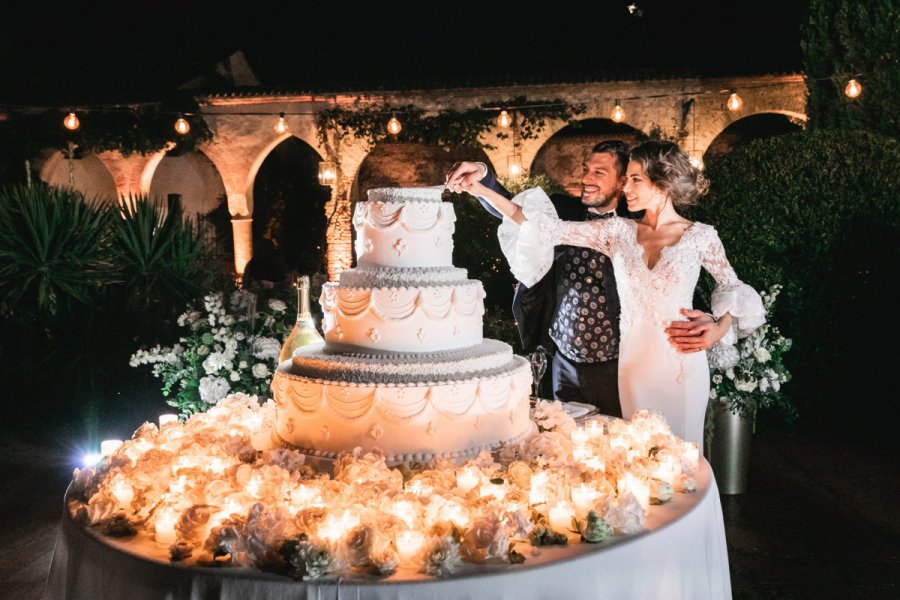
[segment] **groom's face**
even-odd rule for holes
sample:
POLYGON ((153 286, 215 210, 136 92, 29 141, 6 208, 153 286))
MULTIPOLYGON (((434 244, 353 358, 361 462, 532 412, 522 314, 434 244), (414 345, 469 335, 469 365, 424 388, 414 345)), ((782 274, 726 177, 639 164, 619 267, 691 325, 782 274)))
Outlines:
POLYGON ((615 156, 608 153, 591 153, 583 164, 581 187, 582 192, 581 197, 582 204, 587 207, 594 207, 600 209, 615 209, 622 192, 625 178, 618 175, 615 156))

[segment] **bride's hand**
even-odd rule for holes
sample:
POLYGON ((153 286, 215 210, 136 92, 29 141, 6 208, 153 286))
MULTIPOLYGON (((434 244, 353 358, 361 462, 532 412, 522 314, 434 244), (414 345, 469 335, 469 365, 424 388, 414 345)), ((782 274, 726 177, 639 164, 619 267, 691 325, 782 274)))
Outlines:
POLYGON ((709 349, 726 334, 731 325, 731 316, 727 313, 717 321, 710 315, 701 311, 686 309, 681 309, 681 314, 687 317, 688 321, 672 321, 664 331, 668 336, 669 341, 680 353, 693 353, 709 349))

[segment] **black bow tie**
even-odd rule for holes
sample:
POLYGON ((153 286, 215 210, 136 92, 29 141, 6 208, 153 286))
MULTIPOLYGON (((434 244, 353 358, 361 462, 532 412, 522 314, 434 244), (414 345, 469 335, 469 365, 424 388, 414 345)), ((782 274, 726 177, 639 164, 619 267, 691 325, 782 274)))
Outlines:
POLYGON ((590 210, 586 210, 584 220, 586 221, 598 219, 604 219, 613 217, 616 214, 615 211, 610 211, 606 213, 600 214, 590 210))

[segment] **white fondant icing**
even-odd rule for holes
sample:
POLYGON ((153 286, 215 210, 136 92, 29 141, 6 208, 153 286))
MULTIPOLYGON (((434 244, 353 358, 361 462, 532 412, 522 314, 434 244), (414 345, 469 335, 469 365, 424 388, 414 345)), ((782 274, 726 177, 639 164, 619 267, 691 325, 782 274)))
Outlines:
POLYGON ((353 221, 357 236, 355 247, 358 265, 377 265, 395 267, 452 267, 452 243, 441 244, 438 248, 434 243, 434 236, 444 236, 452 240, 456 219, 452 204, 444 202, 360 202, 355 205, 353 221))
POLYGON ((406 202, 410 201, 429 202, 440 202, 445 189, 443 186, 428 186, 430 187, 388 188, 373 188, 367 191, 367 197, 369 201, 378 202, 406 202))

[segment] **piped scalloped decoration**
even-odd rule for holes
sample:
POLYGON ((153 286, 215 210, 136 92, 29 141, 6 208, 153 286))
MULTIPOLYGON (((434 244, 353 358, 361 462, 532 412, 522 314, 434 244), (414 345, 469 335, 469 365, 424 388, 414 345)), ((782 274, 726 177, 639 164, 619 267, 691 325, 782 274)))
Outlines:
POLYGON ((400 237, 392 246, 392 247, 398 256, 402 256, 406 249, 407 249, 407 245, 405 241, 400 237))
POLYGON ((478 382, 462 382, 444 386, 438 386, 432 387, 430 397, 432 405, 438 412, 447 416, 458 417, 465 415, 476 400, 478 382))
POLYGON ((321 297, 321 304, 325 312, 332 312, 349 319, 360 319, 369 311, 384 321, 388 320, 395 321, 407 319, 418 311, 422 311, 431 320, 441 320, 446 319, 452 310, 462 318, 478 317, 484 315, 484 291, 480 281, 464 284, 445 286, 363 290, 356 288, 341 288, 334 284, 324 285, 321 297))
POLYGON ((381 335, 377 329, 378 328, 372 328, 368 331, 367 335, 372 342, 374 343, 378 341, 381 337, 381 335))
POLYGON ((356 203, 352 222, 357 231, 366 226, 379 229, 389 229, 398 226, 409 232, 427 232, 438 226, 445 228, 452 234, 455 228, 456 217, 452 204, 440 202, 419 202, 412 200, 397 202, 377 202, 369 201, 356 203))
POLYGON ((370 429, 369 434, 374 440, 378 440, 383 436, 384 432, 383 427, 378 423, 374 423, 370 429))
POLYGON ((493 378, 481 381, 478 388, 478 399, 483 408, 489 413, 496 413, 505 409, 508 405, 511 396, 515 387, 515 377, 503 377, 501 378, 493 378))
POLYGON ((322 397, 321 386, 309 381, 301 381, 289 382, 285 395, 301 412, 313 412, 318 410, 322 403, 322 397))
POLYGON ((379 394, 376 404, 378 411, 387 419, 394 422, 406 421, 420 414, 429 404, 431 388, 424 386, 407 386, 403 387, 382 388, 384 393, 379 394))
POLYGON ((276 404, 279 408, 284 409, 286 405, 286 399, 288 387, 290 386, 290 380, 279 372, 276 372, 271 383, 271 387, 276 404))
POLYGON ((352 420, 360 418, 368 414, 374 405, 377 388, 370 386, 353 386, 345 385, 336 390, 331 386, 320 386, 326 403, 333 413, 344 419, 352 420))

